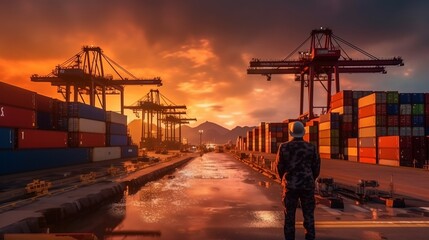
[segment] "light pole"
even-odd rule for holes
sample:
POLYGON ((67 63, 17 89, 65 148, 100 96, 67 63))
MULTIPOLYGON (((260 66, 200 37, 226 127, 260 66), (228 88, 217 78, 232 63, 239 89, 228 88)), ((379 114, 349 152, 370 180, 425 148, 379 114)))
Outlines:
POLYGON ((199 145, 201 150, 202 150, 202 138, 203 130, 199 130, 198 133, 199 131, 200 141, 199 145))

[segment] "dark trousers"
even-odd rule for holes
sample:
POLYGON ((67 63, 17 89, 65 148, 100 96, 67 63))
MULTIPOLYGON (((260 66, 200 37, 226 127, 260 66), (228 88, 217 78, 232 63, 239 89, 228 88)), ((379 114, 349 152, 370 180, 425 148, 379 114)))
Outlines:
POLYGON ((284 211, 285 217, 284 232, 286 240, 295 240, 295 217, 296 209, 298 204, 298 200, 300 200, 304 219, 303 225, 306 231, 305 236, 305 240, 311 240, 315 239, 314 213, 315 208, 315 204, 314 189, 310 190, 292 189, 288 189, 284 191, 283 201, 285 209, 284 211))

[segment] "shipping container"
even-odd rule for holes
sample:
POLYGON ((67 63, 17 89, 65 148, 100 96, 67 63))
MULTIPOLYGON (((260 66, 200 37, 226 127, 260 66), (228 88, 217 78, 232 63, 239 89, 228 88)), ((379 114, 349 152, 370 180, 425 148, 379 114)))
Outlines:
POLYGON ((91 159, 93 162, 109 160, 122 158, 121 157, 121 147, 97 147, 92 149, 91 159))
POLYGON ((97 133, 77 132, 69 132, 69 142, 68 142, 70 147, 102 147, 106 146, 106 135, 102 133, 97 133))
POLYGON ((15 129, 13 128, 0 128, 0 149, 13 149, 15 146, 15 129))
POLYGON ((412 105, 410 104, 400 104, 399 107, 400 109, 399 110, 401 115, 411 115, 412 113, 412 105))
POLYGON ((71 132, 81 132, 100 133, 106 133, 106 123, 104 122, 93 120, 82 118, 71 118, 69 119, 68 120, 68 131, 71 132))
POLYGON ((377 138, 375 137, 360 137, 358 143, 359 141, 359 147, 372 148, 376 148, 377 146, 377 138))
POLYGON ((359 156, 359 162, 362 163, 373 164, 377 164, 377 159, 372 157, 363 157, 359 156))
POLYGON ((54 129, 53 116, 51 113, 47 112, 42 112, 38 111, 37 113, 36 111, 37 123, 37 129, 46 130, 50 130, 54 129))
POLYGON ((4 150, 0 151, 0 175, 6 175, 15 173, 19 173, 44 169, 87 163, 90 163, 90 150, 87 148, 57 148, 53 149, 33 149, 11 150, 4 150))
POLYGON ((121 149, 121 158, 131 158, 138 157, 138 147, 135 145, 132 145, 128 146, 122 146, 121 149))
POLYGON ((368 127, 364 128, 359 128, 359 131, 358 136, 361 137, 372 137, 383 136, 387 135, 387 128, 385 127, 368 127))
POLYGON ((68 136, 67 132, 57 131, 53 131, 33 129, 19 129, 17 137, 18 137, 17 146, 19 149, 32 148, 64 148, 68 146, 67 141, 68 136))
POLYGON ((365 106, 372 105, 378 103, 383 103, 385 104, 387 100, 386 98, 387 98, 386 92, 376 92, 374 93, 369 95, 361 98, 358 101, 358 105, 360 108, 365 106))
POLYGON ((35 101, 36 93, 31 91, 1 82, 0 83, 0 105, 5 105, 18 108, 22 108, 26 109, 35 110, 35 101))
POLYGON ((53 109, 53 99, 49 97, 38 94, 36 94, 35 97, 35 102, 36 100, 35 106, 36 104, 36 111, 41 112, 52 113, 53 109))
POLYGON ((249 131, 247 133, 247 147, 248 151, 252 151, 254 150, 253 145, 253 130, 249 131))
POLYGON ((128 145, 128 137, 125 135, 107 135, 107 145, 110 146, 124 146, 128 145))
POLYGON ((120 114, 115 112, 109 111, 107 111, 106 114, 106 122, 116 123, 118 124, 127 125, 127 116, 125 115, 120 114))
POLYGON ((21 108, 11 107, 13 106, 0 105, 0 127, 26 128, 35 128, 36 126, 36 115, 34 110, 32 110, 21 108))
POLYGON ((402 104, 411 104, 412 102, 412 94, 408 93, 400 93, 399 96, 399 103, 402 104))
POLYGON ((415 104, 424 104, 425 102, 425 94, 423 93, 413 93, 411 97, 411 102, 415 104))
POLYGON ((108 135, 127 135, 127 126, 122 124, 107 122, 106 125, 107 130, 106 133, 108 135))
POLYGON ((395 91, 390 91, 386 93, 387 103, 390 104, 398 104, 399 102, 399 93, 395 91))
POLYGON ((77 102, 69 102, 71 103, 66 103, 67 107, 67 108, 63 110, 66 110, 66 116, 70 118, 78 118, 89 119, 99 121, 106 121, 106 112, 102 109, 89 105, 77 102))

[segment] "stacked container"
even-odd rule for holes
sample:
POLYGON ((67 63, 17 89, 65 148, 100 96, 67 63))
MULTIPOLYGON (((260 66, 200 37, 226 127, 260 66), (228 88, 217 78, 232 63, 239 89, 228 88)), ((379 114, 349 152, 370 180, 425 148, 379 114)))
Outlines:
POLYGON ((378 138, 378 149, 379 163, 380 165, 397 166, 405 166, 412 167, 417 163, 413 161, 412 156, 412 136, 384 136, 378 138))
POLYGON ((358 162, 358 138, 348 138, 347 141, 347 147, 345 153, 345 155, 348 161, 358 162))
POLYGON ((109 111, 107 112, 106 113, 106 134, 107 138, 106 141, 108 146, 124 146, 128 145, 127 132, 127 116, 114 112, 109 111))
POLYGON ((259 141, 258 139, 259 151, 262 152, 266 152, 266 124, 265 122, 261 122, 259 126, 259 141))
POLYGON ((397 92, 391 91, 393 92, 387 92, 386 95, 386 102, 387 122, 387 134, 385 135, 392 136, 398 136, 399 134, 399 93, 397 92))
POLYGON ((106 122, 105 124, 106 116, 104 110, 88 105, 81 103, 75 102, 70 103, 64 103, 66 107, 63 108, 63 116, 67 117, 69 136, 69 145, 72 147, 101 147, 106 145, 106 122))
POLYGON ((387 121, 386 102, 387 96, 385 92, 377 92, 364 97, 363 97, 358 100, 358 119, 359 137, 358 141, 359 155, 359 162, 374 164, 377 164, 377 137, 387 135, 387 129, 386 125, 387 121))
POLYGON ((253 151, 259 151, 259 127, 257 127, 252 130, 253 139, 252 143, 253 151))
POLYGON ((332 159, 330 158, 339 159, 339 131, 340 119, 338 113, 328 113, 320 116, 319 121, 319 149, 320 157, 326 159, 332 159))
POLYGON ((254 142, 253 137, 253 129, 252 131, 248 131, 247 134, 247 141, 246 146, 247 144, 247 150, 250 151, 254 151, 253 142, 254 142))
POLYGON ((288 124, 286 123, 266 123, 266 152, 269 153, 277 153, 279 147, 281 143, 286 142, 289 140, 288 135, 288 124))
POLYGON ((319 121, 319 119, 314 119, 307 122, 306 121, 305 127, 305 131, 304 140, 311 143, 315 145, 318 150, 318 142, 319 134, 318 136, 319 131, 318 127, 319 121))

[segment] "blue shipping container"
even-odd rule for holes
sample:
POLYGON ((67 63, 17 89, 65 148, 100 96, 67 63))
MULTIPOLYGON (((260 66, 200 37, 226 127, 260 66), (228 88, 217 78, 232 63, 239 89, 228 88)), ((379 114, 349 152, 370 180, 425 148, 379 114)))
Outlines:
POLYGON ((399 115, 399 105, 397 104, 387 104, 387 114, 390 115, 399 115))
POLYGON ((424 104, 425 102, 425 97, 424 93, 413 93, 412 96, 412 103, 419 104, 424 104))
POLYGON ((107 126, 107 134, 110 135, 127 135, 127 126, 121 124, 108 122, 106 126, 107 126))
POLYGON ((29 149, 12 151, 14 150, 8 150, 0 151, 0 175, 4 175, 38 170, 80 164, 92 162, 90 160, 90 148, 62 148, 60 149, 29 149))
POLYGON ((128 137, 123 135, 107 135, 107 142, 108 146, 123 146, 128 145, 128 137))
POLYGON ((13 149, 15 145, 15 129, 13 128, 0 128, 0 149, 13 149))
POLYGON ((399 103, 402 104, 411 104, 412 100, 412 94, 410 93, 400 93, 399 96, 399 103))
POLYGON ((423 127, 425 126, 424 117, 423 115, 413 115, 412 118, 412 126, 415 127, 423 127))
POLYGON ((101 121, 105 121, 106 119, 106 112, 102 109, 92 106, 77 102, 71 102, 73 103, 68 103, 67 111, 67 116, 70 118, 83 118, 101 121))
POLYGON ((137 157, 138 155, 138 147, 136 145, 132 145, 130 146, 122 146, 121 149, 121 158, 126 158, 137 157))
POLYGON ((45 130, 49 130, 54 129, 53 121, 53 117, 51 113, 43 112, 36 112, 37 118, 37 128, 40 129, 45 130))

